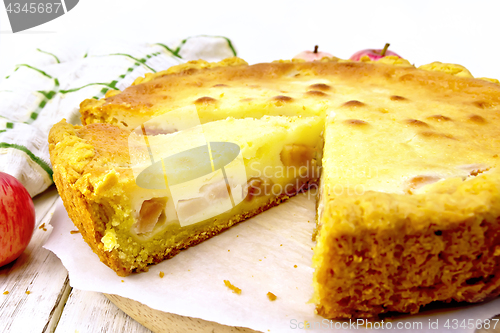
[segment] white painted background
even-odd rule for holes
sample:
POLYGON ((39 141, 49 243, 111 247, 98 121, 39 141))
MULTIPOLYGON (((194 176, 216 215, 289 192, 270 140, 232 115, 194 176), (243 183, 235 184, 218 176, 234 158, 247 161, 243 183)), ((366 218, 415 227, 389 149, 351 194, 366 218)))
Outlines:
POLYGON ((300 51, 311 48, 318 43, 321 49, 341 58, 347 58, 357 50, 367 48, 381 48, 387 42, 391 42, 391 49, 417 65, 437 60, 462 64, 476 76, 486 76, 500 78, 500 1, 367 1, 263 0, 242 1, 232 0, 175 1, 169 0, 82 0, 72 11, 55 20, 21 33, 12 34, 4 6, 0 7, 0 79, 8 74, 14 65, 22 60, 25 53, 48 42, 64 42, 70 39, 87 45, 105 38, 154 42, 200 34, 225 35, 233 40, 241 56, 251 63, 269 61, 281 58, 290 58, 300 51))

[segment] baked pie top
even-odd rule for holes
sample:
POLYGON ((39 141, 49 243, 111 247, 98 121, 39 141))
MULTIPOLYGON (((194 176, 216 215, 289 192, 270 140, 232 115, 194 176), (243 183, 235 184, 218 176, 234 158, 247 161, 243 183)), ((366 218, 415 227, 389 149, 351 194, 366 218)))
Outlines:
MULTIPOLYGON (((235 118, 256 117, 267 115, 303 116, 324 114, 329 109, 339 107, 350 101, 361 101, 368 105, 374 105, 380 100, 388 99, 393 103, 394 111, 400 110, 397 104, 420 103, 414 108, 435 108, 434 115, 439 116, 441 105, 451 105, 469 112, 471 116, 483 114, 495 109, 500 103, 500 85, 482 80, 452 75, 439 70, 446 70, 451 66, 421 66, 429 70, 417 69, 402 59, 387 57, 375 63, 345 61, 333 58, 319 62, 283 61, 248 66, 242 59, 231 58, 218 63, 208 63, 204 61, 194 61, 136 79, 133 85, 122 91, 110 90, 102 100, 89 99, 81 103, 82 124, 101 122, 115 124, 133 129, 148 119, 188 105, 195 105, 202 123, 222 119, 230 116, 235 118)), ((351 102, 347 107, 356 108, 356 102, 351 102)))
POLYGON ((80 104, 83 124, 106 122, 133 129, 143 124, 145 120, 191 105, 195 105, 202 124, 231 116, 237 118, 253 117, 258 118, 265 115, 306 116, 327 116, 327 139, 337 143, 325 157, 334 159, 326 173, 326 181, 345 186, 347 181, 355 185, 362 183, 365 190, 402 193, 413 193, 423 185, 451 177, 466 177, 490 170, 496 166, 500 144, 499 134, 500 84, 474 78, 464 67, 457 65, 434 63, 415 68, 404 59, 387 56, 376 62, 354 62, 331 58, 316 62, 282 61, 249 66, 240 58, 230 58, 218 63, 194 61, 137 79, 132 86, 122 91, 109 91, 105 99, 87 100, 80 104), (365 166, 376 167, 369 171, 365 166))

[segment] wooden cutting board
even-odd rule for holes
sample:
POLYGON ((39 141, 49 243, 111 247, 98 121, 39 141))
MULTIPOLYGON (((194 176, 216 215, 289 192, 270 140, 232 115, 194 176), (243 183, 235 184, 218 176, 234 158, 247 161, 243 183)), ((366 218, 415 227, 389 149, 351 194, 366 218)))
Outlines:
POLYGON ((188 332, 205 333, 233 333, 237 332, 248 333, 258 333, 260 332, 247 328, 226 326, 215 322, 168 313, 153 309, 139 302, 120 296, 109 294, 104 294, 107 298, 119 308, 135 320, 155 333, 184 333, 188 332))

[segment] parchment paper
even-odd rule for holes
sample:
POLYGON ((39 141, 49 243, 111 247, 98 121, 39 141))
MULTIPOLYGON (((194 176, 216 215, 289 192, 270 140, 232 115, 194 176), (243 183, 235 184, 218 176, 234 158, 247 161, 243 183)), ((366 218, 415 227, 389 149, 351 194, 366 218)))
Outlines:
MULTIPOLYGON (((136 274, 124 278, 118 276, 100 261, 83 240, 80 234, 71 234, 70 230, 76 230, 60 201, 51 221, 53 228, 51 235, 44 247, 55 253, 69 272, 71 286, 78 289, 114 294, 129 298, 161 311, 208 320, 231 326, 241 326, 265 332, 298 332, 309 326, 308 332, 324 332, 330 330, 342 332, 357 329, 372 331, 357 325, 357 321, 331 322, 314 314, 314 304, 308 303, 313 291, 311 262, 314 244, 311 237, 315 224, 315 197, 305 193, 242 223, 203 243, 183 251, 173 258, 151 267, 149 272, 136 274), (240 295, 234 293, 224 285, 223 280, 228 280, 242 291, 240 295), (267 296, 268 291, 278 296, 275 301, 270 301, 267 296), (160 270, 166 274, 162 279, 159 275, 160 270)), ((384 323, 396 331, 400 324, 406 332, 473 332, 473 329, 459 327, 463 320, 484 320, 500 313, 500 298, 482 304, 424 313, 414 316, 407 316, 384 323), (449 318, 449 330, 443 326, 449 318)))

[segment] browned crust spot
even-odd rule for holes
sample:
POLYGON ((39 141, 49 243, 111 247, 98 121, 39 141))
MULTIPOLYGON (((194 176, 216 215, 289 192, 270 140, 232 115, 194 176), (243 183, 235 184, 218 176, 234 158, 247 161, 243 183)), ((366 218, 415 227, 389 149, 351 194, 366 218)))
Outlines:
POLYGON ((452 119, 448 117, 441 115, 433 115, 426 118, 429 120, 434 120, 439 122, 444 121, 451 121, 452 119))
POLYGON ((326 91, 330 90, 332 88, 329 85, 321 83, 317 83, 319 84, 314 84, 309 86, 308 88, 315 90, 326 91))
POLYGON ((288 96, 280 95, 277 96, 273 97, 273 100, 285 103, 290 102, 294 99, 288 96))
POLYGON ((492 107, 492 103, 491 103, 487 101, 475 101, 471 103, 473 104, 473 105, 481 109, 484 109, 492 107))
POLYGON ((310 96, 323 97, 327 96, 329 95, 324 93, 324 92, 316 90, 309 90, 311 91, 307 91, 306 94, 310 96))
POLYGON ((415 75, 411 74, 406 74, 402 75, 399 79, 399 80, 404 82, 407 81, 411 81, 415 79, 415 75))
POLYGON ((217 102, 217 100, 211 97, 207 96, 199 98, 194 102, 194 103, 198 105, 202 105, 202 104, 206 105, 209 104, 213 104, 217 102))
POLYGON ((347 102, 342 105, 344 107, 362 107, 366 105, 365 103, 356 100, 352 100, 347 102))
POLYGON ((405 123, 412 126, 423 127, 428 127, 430 126, 426 123, 422 121, 414 119, 407 119, 406 118, 405 123))
POLYGON ((348 119, 343 122, 349 125, 362 126, 368 125, 368 123, 362 120, 356 119, 348 119))
POLYGON ((213 87, 230 87, 228 85, 224 84, 215 84, 217 85, 213 85, 213 87))
POLYGON ((390 96, 390 100, 395 101, 408 101, 408 99, 404 97, 396 95, 392 95, 394 96, 390 96))
MULTIPOLYGON (((178 75, 192 75, 200 70, 196 68, 189 68, 184 70, 183 70, 179 72, 178 71, 178 75)), ((161 76, 162 77, 168 76, 170 74, 166 74, 161 76)))
POLYGON ((440 133, 432 131, 425 131, 419 133, 420 135, 426 138, 444 138, 456 140, 452 135, 448 134, 440 133))
POLYGON ((473 115, 469 116, 468 120, 474 123, 479 124, 483 124, 487 123, 486 119, 481 116, 477 115, 473 115))

